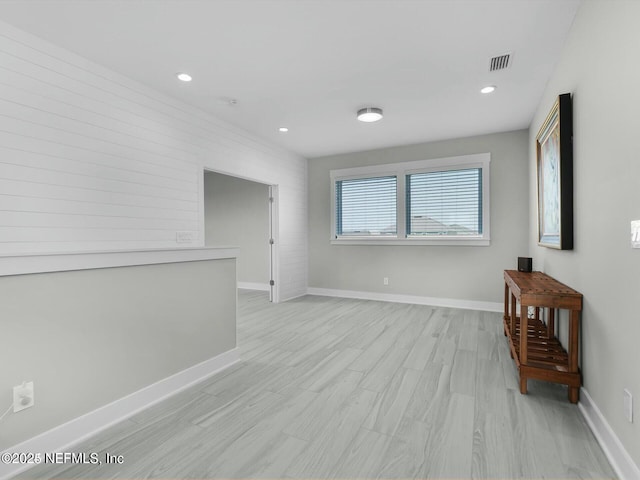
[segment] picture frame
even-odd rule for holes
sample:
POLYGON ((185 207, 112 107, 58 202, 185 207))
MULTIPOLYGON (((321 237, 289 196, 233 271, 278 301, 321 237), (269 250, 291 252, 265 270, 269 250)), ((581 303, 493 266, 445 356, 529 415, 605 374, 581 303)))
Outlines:
POLYGON ((573 250, 574 239, 573 224, 573 163, 572 100, 569 92, 558 96, 552 108, 537 134, 536 141, 537 160, 538 244, 545 247, 563 250, 573 250))

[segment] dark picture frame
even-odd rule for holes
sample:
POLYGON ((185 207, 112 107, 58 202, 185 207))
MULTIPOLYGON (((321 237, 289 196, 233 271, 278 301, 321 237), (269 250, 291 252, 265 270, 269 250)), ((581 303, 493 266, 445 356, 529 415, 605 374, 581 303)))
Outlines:
POLYGON ((563 250, 573 250, 574 239, 573 224, 573 164, 572 99, 569 93, 559 95, 538 133, 536 139, 537 163, 538 209, 538 245, 563 250))

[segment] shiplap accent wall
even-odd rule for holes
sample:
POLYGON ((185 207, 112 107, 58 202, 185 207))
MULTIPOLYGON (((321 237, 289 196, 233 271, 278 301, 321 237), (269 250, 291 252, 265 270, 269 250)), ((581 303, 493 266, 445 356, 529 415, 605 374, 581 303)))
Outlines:
POLYGON ((203 168, 279 186, 279 222, 280 298, 285 299, 305 293, 307 280, 306 201, 306 160, 274 146, 205 113, 4 23, 0 23, 0 255, 20 255, 33 253, 158 248, 204 245, 203 168), (198 238, 191 244, 176 244, 176 234, 179 230, 197 232, 198 238))

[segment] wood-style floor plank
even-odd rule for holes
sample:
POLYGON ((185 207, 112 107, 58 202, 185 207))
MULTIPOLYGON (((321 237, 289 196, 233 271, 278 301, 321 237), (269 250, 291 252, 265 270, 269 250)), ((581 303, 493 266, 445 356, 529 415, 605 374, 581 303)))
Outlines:
POLYGON ((76 446, 69 451, 123 454, 123 465, 41 465, 18 477, 63 479, 104 478, 330 478, 589 479, 614 479, 614 473, 576 406, 566 402, 566 387, 530 380, 528 395, 520 395, 517 374, 502 330, 500 314, 415 305, 309 296, 276 305, 270 304, 264 292, 239 291, 237 339, 243 362, 150 408, 76 446))

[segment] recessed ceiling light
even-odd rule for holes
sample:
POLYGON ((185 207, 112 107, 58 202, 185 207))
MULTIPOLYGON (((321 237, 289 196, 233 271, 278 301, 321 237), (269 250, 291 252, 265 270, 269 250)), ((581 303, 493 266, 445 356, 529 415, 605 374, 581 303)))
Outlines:
POLYGON ((382 109, 374 107, 361 108, 363 109, 358 110, 357 115, 357 120, 364 122, 375 122, 381 120, 383 117, 383 113, 382 109))
POLYGON ((176 74, 178 79, 184 82, 188 82, 192 81, 192 77, 189 74, 181 72, 181 73, 176 74))
POLYGON ((279 131, 285 133, 289 131, 290 130, 286 127, 281 127, 280 126, 279 131))
POLYGON ((488 86, 486 86, 479 91, 484 94, 495 92, 494 91, 496 90, 496 86, 490 85, 488 86))

